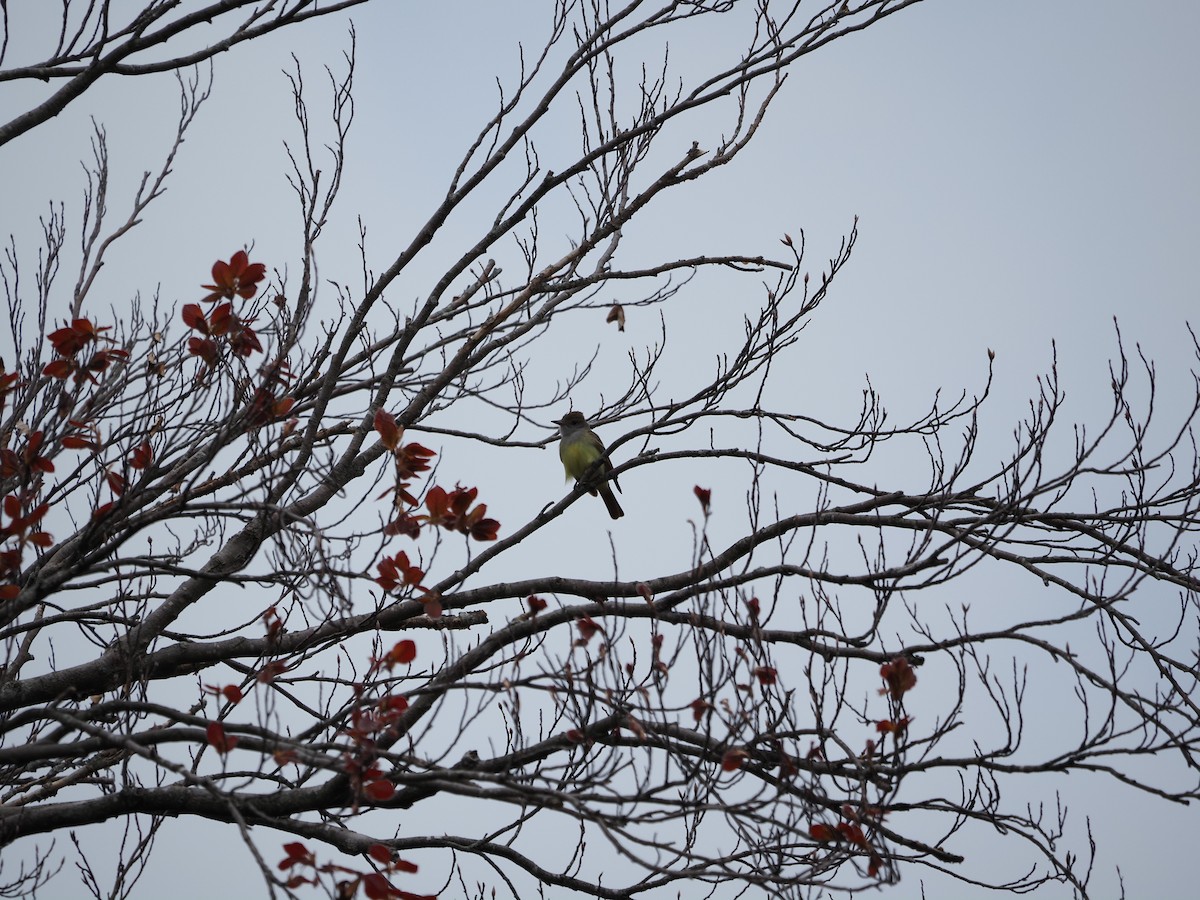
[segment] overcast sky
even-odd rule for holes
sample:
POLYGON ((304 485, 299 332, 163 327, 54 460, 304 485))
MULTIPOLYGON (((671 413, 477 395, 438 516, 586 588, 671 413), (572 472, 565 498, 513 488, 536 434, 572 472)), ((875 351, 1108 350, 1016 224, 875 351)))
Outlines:
MULTIPOLYGON (((982 388, 989 348, 996 351, 997 386, 990 436, 1003 447, 1056 344, 1071 417, 1084 421, 1102 415, 1109 396, 1107 360, 1115 350, 1114 316, 1129 346, 1136 340, 1156 361, 1167 402, 1189 401, 1191 341, 1183 327, 1196 308, 1196 249, 1200 242, 1200 3, 1150 0, 926 2, 800 62, 757 140, 738 163, 664 205, 659 232, 638 234, 637 252, 776 253, 783 233, 808 235, 811 271, 818 272, 858 215, 860 237, 854 258, 810 327, 812 344, 795 376, 798 405, 826 415, 857 402, 867 375, 900 419, 920 411, 938 388, 950 394, 982 388)), ((357 110, 339 229, 323 257, 323 277, 355 283, 356 216, 361 212, 378 269, 423 219, 469 135, 494 103, 494 77, 513 75, 517 40, 533 46, 544 34, 537 4, 478 2, 377 3, 353 14, 358 34, 357 110)), ((282 136, 294 137, 285 68, 294 51, 319 87, 324 63, 336 68, 347 41, 342 21, 325 21, 217 59, 214 97, 180 155, 169 192, 136 237, 115 253, 101 285, 113 302, 160 288, 165 303, 191 301, 212 260, 254 241, 257 259, 282 267, 296 259, 296 208, 283 176, 282 136)), ((48 198, 62 199, 77 222, 91 116, 106 125, 117 183, 126 185, 158 160, 173 130, 174 84, 166 76, 149 84, 110 79, 51 122, 0 150, 0 235, 13 234, 24 252, 35 246, 48 198)), ((1103 848, 1095 896, 1115 896, 1113 861, 1120 863, 1129 897, 1182 897, 1192 888, 1191 861, 1200 815, 1146 803, 1113 785, 1087 796, 1103 848)), ((480 484, 502 521, 518 524, 563 488, 556 470, 540 492, 480 484)), ((655 321, 632 320, 621 344, 607 335, 601 362, 618 368, 626 350, 657 338, 655 321)), ((521 486, 539 481, 554 461, 533 450, 516 468, 521 486)), ((0 114, 7 120, 37 89, 0 88, 0 114)), ((624 565, 634 569, 643 550, 634 533, 616 534, 624 565)), ((672 48, 684 66, 705 59, 703 35, 672 48)), ((607 544, 608 520, 580 515, 573 527, 607 544)), ((657 495, 634 477, 626 480, 627 509, 657 495)), ((684 345, 707 348, 702 311, 684 345)), ((84 896, 69 874, 55 884, 61 898, 84 896)), ((930 897, 975 896, 932 881, 930 897)), ((29 12, 30 0, 15 0, 14 21, 29 12)), ((891 893, 917 897, 915 878, 891 893)), ((151 874, 167 879, 170 861, 163 858, 151 874)), ((170 890, 150 880, 140 895, 170 890)), ((713 308, 735 300, 712 295, 713 308)), ((587 410, 599 393, 576 402, 587 410)), ((607 555, 592 573, 606 575, 607 555)))

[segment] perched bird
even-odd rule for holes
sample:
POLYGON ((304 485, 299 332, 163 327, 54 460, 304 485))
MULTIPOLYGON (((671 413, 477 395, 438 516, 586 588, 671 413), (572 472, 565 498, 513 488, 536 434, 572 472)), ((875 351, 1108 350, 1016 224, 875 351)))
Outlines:
MULTIPOLYGON (((559 452, 567 477, 583 484, 593 496, 599 494, 603 500, 610 516, 614 519, 622 517, 624 513, 604 476, 614 468, 605 455, 605 446, 589 425, 583 414, 577 411, 571 411, 554 423, 560 426, 559 452)), ((610 482, 620 490, 615 476, 610 482)))

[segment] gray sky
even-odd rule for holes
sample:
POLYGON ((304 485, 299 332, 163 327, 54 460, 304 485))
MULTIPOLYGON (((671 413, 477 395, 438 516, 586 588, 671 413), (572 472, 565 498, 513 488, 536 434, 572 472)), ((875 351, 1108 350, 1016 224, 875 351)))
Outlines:
MULTIPOLYGON (((984 432, 999 457, 1056 344, 1070 416, 1083 422, 1104 415, 1116 316, 1128 347, 1137 341, 1157 362, 1166 405, 1190 400, 1190 340, 1183 326, 1196 307, 1194 261, 1200 240, 1199 4, 1182 2, 928 1, 806 59, 795 69, 757 141, 735 165, 665 203, 630 253, 775 253, 782 233, 807 234, 815 274, 858 215, 860 236, 854 258, 807 331, 810 343, 794 376, 798 405, 818 416, 856 408, 867 375, 900 420, 921 410, 935 391, 974 393, 984 385, 988 348, 997 352, 995 397, 984 432)), ((355 215, 362 214, 377 269, 423 219, 468 136, 495 100, 494 77, 513 75, 516 40, 533 46, 542 35, 536 4, 377 4, 354 14, 359 40, 356 119, 340 220, 321 261, 323 277, 357 284, 355 215)), ((346 31, 331 20, 218 60, 214 97, 182 150, 168 194, 136 236, 114 254, 102 284, 117 306, 135 290, 161 290, 164 303, 191 301, 212 260, 254 240, 255 258, 282 267, 295 257, 297 206, 283 178, 281 135, 295 138, 284 68, 292 51, 304 62, 317 108, 327 89, 319 65, 338 67, 346 31)), ((77 223, 90 116, 106 124, 114 167, 125 185, 158 159, 172 132, 174 85, 165 77, 149 84, 110 80, 51 122, 0 151, 0 235, 14 234, 23 251, 37 245, 36 219, 50 197, 66 201, 69 220, 77 223)), ((1194 879, 1186 865, 1200 822, 1194 810, 1169 810, 1108 783, 1069 785, 1079 815, 1089 814, 1101 849, 1095 896, 1116 895, 1112 865, 1119 862, 1129 897, 1183 896, 1194 879)), ((501 521, 517 523, 557 496, 561 484, 547 454, 513 462, 516 487, 480 484, 501 521)), ((682 528, 649 551, 631 530, 614 538, 624 572, 686 558, 691 534, 682 528)), ((721 332, 704 324, 737 309, 740 284, 731 294, 701 297, 694 332, 681 334, 680 343, 703 361, 721 332)), ((626 508, 678 495, 702 475, 683 470, 652 485, 626 480, 626 508)), ((656 339, 657 322, 632 319, 623 344, 606 333, 600 363, 619 371, 626 350, 656 339)), ((608 575, 612 563, 554 546, 555 559, 578 575, 608 575)), ((607 545, 608 521, 575 509, 577 536, 607 545)), ((704 34, 672 47, 681 66, 704 61, 704 34)), ((0 94, 0 115, 9 116, 27 96, 6 87, 0 94)), ((421 292, 419 272, 393 289, 405 304, 421 292)), ((976 896, 932 878, 929 897, 976 896)), ((254 879, 243 851, 231 849, 230 872, 254 879)), ((919 873, 913 872, 893 894, 917 897, 919 873)), ((150 874, 166 880, 174 865, 166 852, 150 874)), ((68 874, 57 897, 83 896, 68 874)), ((140 896, 156 895, 164 882, 147 879, 140 896)), ((448 448, 444 466, 470 469, 448 448)), ((969 867, 992 852, 968 847, 969 867)), ((123 213, 124 195, 114 186, 114 216, 123 213)), ((547 546, 530 547, 526 560, 544 558, 547 546)), ((742 502, 717 491, 717 504, 742 502)), ((599 394, 576 402, 587 410, 599 394)))

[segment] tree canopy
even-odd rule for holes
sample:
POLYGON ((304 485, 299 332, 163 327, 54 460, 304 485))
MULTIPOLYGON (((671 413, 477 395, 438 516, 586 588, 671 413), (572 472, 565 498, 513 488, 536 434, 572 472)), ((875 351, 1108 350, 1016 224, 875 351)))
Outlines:
POLYGON ((1017 893, 1048 885, 1084 897, 1102 852, 1046 786, 1071 773, 1167 803, 1197 798, 1200 460, 1192 431, 1200 400, 1162 425, 1155 366, 1117 339, 1107 416, 1071 422, 1056 365, 1044 374, 1003 456, 983 447, 994 360, 908 418, 893 417, 873 384, 837 418, 807 409, 794 369, 857 246, 855 219, 830 259, 814 261, 799 227, 770 246, 658 255, 631 239, 666 201, 742 159, 805 58, 918 2, 548 2, 541 44, 513 48, 517 75, 497 78, 494 111, 473 131, 438 198, 396 246, 377 247, 359 227, 359 272, 321 270, 350 154, 358 44, 351 27, 319 107, 304 59, 289 69, 297 134, 282 155, 295 200, 291 256, 267 259, 254 245, 213 247, 191 296, 160 297, 133 272, 122 297, 95 287, 115 248, 137 241, 212 101, 212 64, 298 28, 334 24, 363 2, 65 3, 56 36, 28 43, 1 5, 0 81, 46 85, 42 95, 0 127, 0 153, 116 79, 175 78, 179 97, 174 141, 119 214, 110 191, 109 134, 96 122, 80 211, 52 205, 31 245, 10 239, 0 270, 9 315, 0 368, 0 833, 6 895, 54 891, 74 876, 94 895, 131 896, 167 832, 211 821, 236 834, 262 875, 253 895, 373 897, 806 897, 878 889, 932 872, 1017 893), (561 492, 554 422, 573 409, 586 415, 609 455, 561 492), (962 849, 971 834, 985 834, 1013 863, 995 873, 962 849), (650 484, 685 473, 694 484, 668 508, 648 501, 650 484), (617 362, 600 352, 637 323, 646 339, 617 362), (514 481, 531 500, 520 517, 491 499, 514 481), (589 493, 621 479, 619 523, 589 493), (562 571, 586 541, 594 571, 562 571), (686 560, 667 552, 669 531, 690 535, 686 560), (674 49, 701 34, 704 65, 674 49), (629 566, 636 545, 658 559, 629 566))

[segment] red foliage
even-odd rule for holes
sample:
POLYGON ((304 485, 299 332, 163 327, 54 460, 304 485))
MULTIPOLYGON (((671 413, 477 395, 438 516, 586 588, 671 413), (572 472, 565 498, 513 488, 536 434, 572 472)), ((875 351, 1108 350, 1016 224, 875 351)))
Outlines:
POLYGON ((217 346, 212 340, 193 337, 188 340, 188 347, 189 353, 198 357, 210 367, 215 366, 219 357, 219 351, 217 346))
POLYGON ((230 327, 229 344, 232 351, 237 356, 247 357, 256 352, 263 352, 263 347, 255 331, 249 327, 253 319, 244 320, 236 319, 230 327))
POLYGON ((204 689, 206 693, 210 693, 214 695, 223 697, 229 702, 233 704, 239 703, 243 698, 243 691, 236 685, 229 684, 222 687, 210 685, 205 685, 204 689))
POLYGON ((837 834, 831 826, 823 823, 815 823, 810 826, 809 833, 814 840, 822 842, 828 842, 837 839, 837 834))
POLYGON ((181 311, 181 317, 184 323, 201 334, 203 338, 192 337, 187 346, 191 354, 199 357, 211 368, 220 357, 220 344, 211 338, 220 338, 235 356, 247 357, 256 352, 263 352, 263 347, 256 333, 250 326, 254 319, 243 319, 235 313, 231 303, 221 303, 206 317, 199 304, 185 304, 181 311))
POLYGON ((139 470, 143 470, 149 467, 153 459, 153 454, 151 446, 148 440, 138 445, 132 452, 128 459, 130 467, 139 470))
POLYGON ((398 641, 383 657, 378 658, 372 657, 372 672, 384 667, 389 673, 396 664, 410 664, 416 657, 416 647, 415 642, 409 639, 398 641))
POLYGON ((6 372, 2 361, 0 361, 0 413, 2 413, 7 401, 8 394, 20 384, 19 373, 15 372, 10 373, 6 372))
POLYGON ((876 722, 876 732, 883 734, 892 734, 899 735, 905 733, 908 725, 911 721, 911 716, 905 716, 897 720, 884 720, 876 722))
POLYGON ((398 449, 400 440, 404 431, 396 425, 394 416, 382 409, 375 412, 373 423, 375 430, 379 433, 384 446, 393 451, 398 449))
POLYGON ((269 641, 277 639, 282 632, 284 625, 282 618, 278 614, 277 608, 273 605, 266 610, 262 616, 263 621, 266 628, 266 635, 269 641))
POLYGON ((528 613, 531 617, 536 615, 547 608, 547 601, 532 595, 526 599, 526 604, 528 609, 528 613))
POLYGON ((584 616, 575 623, 580 635, 580 639, 575 644, 580 646, 586 645, 597 632, 603 632, 603 628, 589 616, 584 616))
POLYGON ((377 564, 379 575, 374 579, 385 592, 391 592, 402 586, 421 589, 421 581, 425 574, 423 570, 416 566, 411 564, 407 554, 402 551, 391 557, 386 557, 377 564))
POLYGON ((745 604, 750 616, 752 622, 757 623, 759 620, 761 610, 759 601, 757 597, 751 597, 745 604))
POLYGON ((395 793, 395 785, 386 780, 380 779, 370 781, 364 784, 363 791, 365 796, 369 799, 378 802, 384 802, 392 798, 395 793))
POLYGON ((753 673, 761 685, 772 685, 776 683, 777 679, 777 671, 774 667, 764 666, 760 666, 755 668, 753 673))
POLYGON ((703 513, 707 516, 710 510, 711 496, 711 489, 702 488, 698 485, 693 488, 694 493, 698 500, 702 508, 703 513))
MULTIPOLYGON (((360 886, 367 900, 436 900, 436 895, 420 895, 399 889, 390 883, 384 872, 361 873, 333 863, 325 863, 318 865, 316 857, 300 842, 292 842, 282 845, 286 856, 278 865, 279 870, 288 871, 300 867, 311 868, 315 874, 311 878, 298 874, 291 875, 287 881, 288 888, 318 884, 317 874, 335 875, 345 873, 355 876, 352 880, 338 882, 335 896, 346 898, 355 897, 360 886)), ((415 864, 401 860, 392 860, 392 851, 385 845, 376 843, 367 849, 367 856, 387 872, 415 873, 418 869, 415 864)))
POLYGON ((394 536, 405 536, 415 540, 420 534, 421 519, 403 512, 386 525, 384 529, 385 535, 394 536))
POLYGON ((747 751, 741 748, 732 748, 725 751, 722 758, 721 767, 723 771, 730 772, 735 771, 742 768, 748 756, 747 751))
POLYGON ((260 683, 270 683, 278 677, 288 670, 289 666, 284 662, 280 660, 275 660, 263 666, 256 675, 256 680, 260 683))
POLYGON ((286 856, 278 865, 278 868, 285 871, 297 865, 315 865, 315 856, 302 844, 298 842, 293 842, 282 845, 286 856))
POLYGON ((880 694, 890 694, 892 699, 898 700, 917 683, 917 676, 906 656, 898 656, 881 666, 880 673, 887 686, 879 691, 880 694))
POLYGON ((220 722, 210 722, 206 729, 206 740, 220 754, 225 755, 235 748, 239 741, 238 737, 226 734, 224 727, 220 722))
POLYGON ((251 299, 257 291, 258 283, 265 279, 266 267, 262 263, 249 263, 248 256, 244 250, 238 250, 228 262, 218 261, 212 267, 213 284, 202 285, 203 289, 211 292, 203 298, 203 302, 213 302, 223 298, 231 301, 235 296, 245 299, 251 299))
POLYGON ((199 331, 203 334, 210 334, 207 320, 199 304, 193 303, 183 305, 181 312, 181 319, 188 327, 199 331))
POLYGON ((500 525, 498 521, 486 517, 487 504, 471 505, 478 494, 478 489, 458 486, 450 493, 435 485, 426 495, 425 504, 428 513, 424 518, 429 524, 465 534, 479 541, 491 541, 497 538, 500 525))
MULTIPOLYGON (((41 503, 26 512, 27 505, 33 501, 31 497, 9 494, 4 496, 0 509, 9 521, 0 527, 0 541, 13 541, 12 545, 0 552, 0 580, 11 581, 17 578, 22 568, 25 547, 30 546, 46 548, 53 544, 52 535, 40 529, 39 523, 49 509, 49 504, 41 503)), ((9 600, 19 595, 20 587, 15 583, 0 584, 0 599, 9 600)), ((7 459, 4 468, 8 468, 7 459)))
POLYGON ((430 459, 438 454, 418 443, 413 442, 403 446, 396 455, 396 464, 398 477, 407 478, 431 468, 430 459))
POLYGON ((52 361, 43 368, 43 375, 62 380, 73 376, 77 385, 86 380, 96 384, 96 375, 107 370, 111 364, 129 358, 126 350, 114 349, 97 350, 85 362, 76 358, 86 347, 100 340, 113 341, 101 333, 110 330, 112 326, 96 327, 88 318, 77 318, 69 325, 52 332, 47 338, 60 358, 52 361))
POLYGON ((375 843, 370 846, 367 851, 367 855, 376 862, 385 865, 389 865, 392 860, 392 850, 385 845, 379 843, 375 843))
POLYGON ((48 338, 54 350, 63 357, 73 357, 88 345, 101 337, 101 333, 111 330, 111 325, 97 328, 88 318, 76 318, 68 325, 49 333, 48 338))
POLYGON ((26 440, 26 446, 19 454, 8 448, 0 448, 0 478, 18 478, 23 482, 28 480, 37 473, 52 473, 56 470, 52 461, 40 453, 43 442, 43 432, 39 431, 30 432, 26 440))
POLYGON ((868 847, 869 843, 866 838, 862 830, 857 824, 848 821, 844 821, 839 823, 836 830, 842 837, 850 843, 860 847, 868 847))

